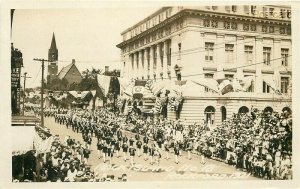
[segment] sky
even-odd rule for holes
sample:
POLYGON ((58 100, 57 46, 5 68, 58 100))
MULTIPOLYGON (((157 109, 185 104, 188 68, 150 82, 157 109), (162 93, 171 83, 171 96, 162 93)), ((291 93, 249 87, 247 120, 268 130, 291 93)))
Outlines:
MULTIPOLYGON (((26 79, 26 88, 40 86, 41 78, 41 63, 33 60, 35 58, 41 58, 48 59, 48 52, 51 43, 53 32, 55 33, 56 43, 58 50, 58 70, 71 63, 72 59, 75 59, 76 65, 81 73, 85 69, 97 68, 104 70, 104 66, 108 66, 112 69, 121 67, 120 56, 121 50, 115 46, 122 41, 121 32, 137 23, 159 9, 159 7, 135 7, 117 8, 113 7, 111 8, 98 8, 93 9, 89 8, 81 9, 16 9, 14 14, 12 27, 11 40, 15 48, 18 48, 23 54, 23 58, 24 68, 22 68, 22 73, 27 72, 27 76, 32 78, 26 79)), ((45 63, 45 78, 47 74, 47 63, 45 63)), ((23 83, 23 79, 20 81, 23 83)))

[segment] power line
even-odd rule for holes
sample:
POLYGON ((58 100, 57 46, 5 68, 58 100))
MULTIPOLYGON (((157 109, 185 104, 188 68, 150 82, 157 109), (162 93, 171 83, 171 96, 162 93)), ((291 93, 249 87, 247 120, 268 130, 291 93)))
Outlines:
POLYGON ((34 79, 30 84, 31 85, 35 82, 40 72, 41 68, 40 66, 39 70, 34 79))

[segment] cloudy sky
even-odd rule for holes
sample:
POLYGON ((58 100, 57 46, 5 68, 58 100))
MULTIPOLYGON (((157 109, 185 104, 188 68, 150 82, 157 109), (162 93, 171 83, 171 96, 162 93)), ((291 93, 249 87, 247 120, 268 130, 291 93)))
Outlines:
MULTIPOLYGON (((58 65, 60 70, 63 66, 70 64, 72 59, 76 59, 76 64, 80 71, 94 67, 103 69, 106 64, 112 69, 120 67, 120 50, 115 46, 122 41, 120 33, 129 27, 156 11, 160 7, 134 7, 118 8, 114 7, 110 8, 101 8, 93 9, 89 8, 81 9, 17 9, 14 14, 11 39, 15 47, 21 50, 23 54, 24 66, 22 73, 27 72, 31 78, 26 81, 26 87, 34 87, 40 85, 41 77, 41 63, 33 61, 33 58, 42 58, 47 59, 53 33, 55 33, 57 47, 59 52, 58 57, 59 61, 58 65)), ((45 77, 47 72, 45 68, 45 77)))

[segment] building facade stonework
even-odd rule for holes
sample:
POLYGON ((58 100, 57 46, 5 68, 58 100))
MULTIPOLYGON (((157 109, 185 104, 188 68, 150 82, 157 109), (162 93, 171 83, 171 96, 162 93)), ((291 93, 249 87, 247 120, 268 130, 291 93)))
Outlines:
MULTIPOLYGON (((175 7, 163 7, 143 20, 121 33, 123 40, 118 46, 121 50, 122 68, 121 77, 127 78, 161 80, 166 79, 177 80, 180 72, 181 80, 188 80, 205 78, 222 79, 232 79, 251 76, 254 78, 247 92, 229 93, 222 96, 210 93, 205 87, 200 91, 195 92, 203 93, 202 97, 185 96, 180 118, 191 122, 203 120, 218 123, 240 110, 244 106, 250 110, 252 106, 263 110, 269 107, 279 112, 286 107, 291 108, 292 48, 291 33, 291 8, 287 6, 234 5, 230 6, 175 7), (276 86, 277 91, 273 90, 276 86)), ((168 117, 173 118, 173 113, 169 112, 168 117)))

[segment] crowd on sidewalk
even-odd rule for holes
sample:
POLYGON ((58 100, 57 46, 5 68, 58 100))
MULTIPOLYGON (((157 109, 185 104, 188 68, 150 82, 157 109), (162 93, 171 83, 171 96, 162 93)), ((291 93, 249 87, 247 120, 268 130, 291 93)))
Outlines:
POLYGON ((69 138, 65 139, 65 144, 53 147, 57 152, 52 153, 52 157, 57 167, 56 157, 63 160, 58 165, 62 171, 65 163, 69 171, 59 180, 64 181, 76 181, 75 176, 88 173, 87 177, 84 181, 92 180, 94 175, 89 170, 88 166, 89 150, 92 141, 95 136, 97 143, 97 154, 99 159, 111 166, 115 157, 122 157, 124 161, 130 160, 130 165, 134 166, 135 162, 135 158, 140 157, 152 164, 159 166, 160 158, 173 159, 176 164, 180 163, 181 156, 185 150, 189 160, 192 158, 192 153, 201 156, 199 163, 205 164, 205 158, 209 158, 224 162, 250 174, 265 179, 292 179, 292 117, 291 112, 286 111, 281 113, 271 112, 261 112, 254 108, 248 113, 236 114, 232 117, 213 129, 206 124, 186 124, 179 120, 173 121, 151 117, 145 117, 133 112, 129 115, 117 115, 105 108, 97 111, 82 110, 48 109, 45 110, 45 117, 49 116, 54 117, 55 121, 60 124, 72 129, 74 132, 81 133, 85 143, 81 144, 69 138), (68 154, 75 158, 70 163, 65 154, 68 154), (126 130, 133 134, 129 136, 124 134, 126 130), (68 176, 68 172, 74 176, 74 180, 68 176))

